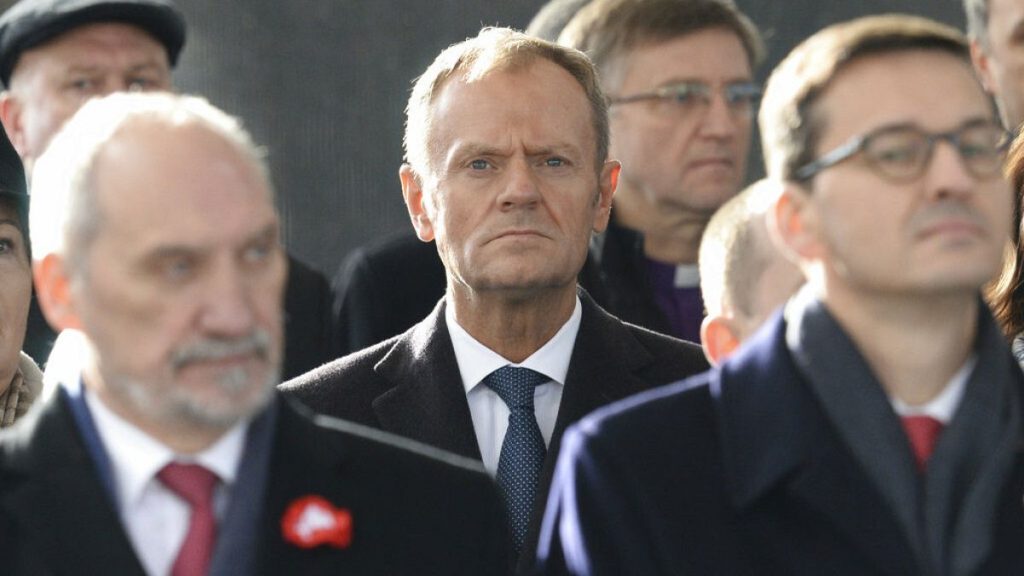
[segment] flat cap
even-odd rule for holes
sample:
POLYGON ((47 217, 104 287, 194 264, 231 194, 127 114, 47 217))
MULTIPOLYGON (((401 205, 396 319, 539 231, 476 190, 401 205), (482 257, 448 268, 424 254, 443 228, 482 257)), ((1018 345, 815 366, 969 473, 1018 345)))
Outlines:
POLYGON ((21 221, 23 232, 28 228, 28 207, 29 199, 26 175, 21 159, 15 150, 2 127, 0 127, 0 197, 7 198, 13 200, 21 221))
POLYGON ((184 44, 186 28, 184 18, 170 0, 21 0, 0 16, 0 80, 7 87, 16 63, 24 51, 40 45, 74 28, 88 24, 106 22, 126 23, 139 27, 157 39, 167 50, 169 63, 173 67, 184 44))

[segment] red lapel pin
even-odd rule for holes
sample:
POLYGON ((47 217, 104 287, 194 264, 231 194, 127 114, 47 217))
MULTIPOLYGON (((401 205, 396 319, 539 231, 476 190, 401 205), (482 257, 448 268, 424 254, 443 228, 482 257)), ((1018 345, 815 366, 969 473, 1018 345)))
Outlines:
POLYGON ((352 516, 348 509, 335 507, 325 498, 315 495, 308 495, 295 500, 287 508, 282 519, 282 527, 284 538, 298 547, 308 549, 323 545, 344 549, 352 543, 352 516))

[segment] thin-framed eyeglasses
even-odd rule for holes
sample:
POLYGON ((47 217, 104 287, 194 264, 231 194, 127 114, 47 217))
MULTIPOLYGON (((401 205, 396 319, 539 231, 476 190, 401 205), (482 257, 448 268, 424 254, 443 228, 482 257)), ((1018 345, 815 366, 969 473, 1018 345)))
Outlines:
MULTIPOLYGON (((688 113, 709 109, 715 89, 705 83, 694 81, 685 81, 662 86, 652 91, 621 97, 609 97, 609 105, 619 105, 647 101, 663 101, 684 112, 688 113)), ((720 91, 731 112, 738 115, 751 116, 761 95, 761 89, 756 83, 743 81, 725 84, 720 91)))
POLYGON ((919 178, 925 171, 931 160, 936 143, 941 140, 948 142, 957 150, 967 171, 975 178, 984 179, 1001 173, 1011 135, 995 119, 976 119, 966 123, 955 130, 939 133, 928 132, 912 124, 886 125, 865 134, 855 136, 817 159, 797 169, 794 176, 797 181, 807 181, 822 171, 861 153, 868 166, 881 176, 895 183, 905 183, 919 178))

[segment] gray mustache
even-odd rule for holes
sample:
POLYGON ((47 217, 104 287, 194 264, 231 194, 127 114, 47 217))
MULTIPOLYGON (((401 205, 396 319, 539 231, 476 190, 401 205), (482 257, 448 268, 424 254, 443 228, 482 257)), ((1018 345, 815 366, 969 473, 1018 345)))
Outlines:
POLYGON ((266 360, 269 357, 271 338, 267 331, 260 329, 245 337, 230 340, 210 338, 206 338, 187 344, 176 350, 172 358, 172 367, 177 369, 194 362, 217 360, 238 355, 255 355, 266 360))

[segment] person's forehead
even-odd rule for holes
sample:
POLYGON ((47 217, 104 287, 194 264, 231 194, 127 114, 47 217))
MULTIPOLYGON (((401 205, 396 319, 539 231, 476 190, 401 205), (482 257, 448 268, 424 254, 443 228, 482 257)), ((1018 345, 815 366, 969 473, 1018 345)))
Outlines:
POLYGON ((20 216, 15 204, 15 200, 4 195, 0 194, 0 223, 5 221, 14 223, 17 225, 21 224, 20 220, 20 216))
MULTIPOLYGON (((574 120, 586 125, 580 129, 560 135, 564 141, 582 142, 585 136, 593 139, 591 124, 591 108, 583 87, 566 69, 547 59, 539 58, 521 66, 493 70, 482 77, 467 82, 465 75, 457 75, 449 79, 441 89, 433 104, 435 141, 440 140, 460 139, 471 133, 490 133, 497 124, 515 117, 523 121, 550 116, 552 120, 564 122, 574 120)), ((546 129, 552 126, 542 124, 546 129)))
POLYGON ((679 77, 683 79, 701 79, 712 80, 720 78, 732 79, 750 77, 752 69, 748 55, 739 36, 729 28, 718 26, 710 26, 670 37, 642 41, 619 54, 615 65, 623 70, 620 75, 632 76, 679 77))
POLYGON ((180 204, 197 207, 196 214, 202 215, 204 209, 217 210, 232 203, 223 200, 229 198, 237 202, 238 211, 256 208, 273 211, 269 186, 255 162, 225 137, 196 121, 174 126, 161 121, 142 119, 128 122, 98 153, 94 167, 93 180, 106 208, 123 209, 160 219, 162 209, 180 204))
POLYGON ((98 50, 110 51, 115 50, 131 52, 137 58, 168 66, 166 51, 157 39, 141 28, 130 24, 111 22, 83 24, 40 45, 27 50, 21 55, 14 69, 15 76, 19 69, 36 61, 43 61, 60 64, 72 65, 80 61, 87 61, 94 55, 93 51, 98 50))
POLYGON ((969 62, 950 53, 938 50, 901 50, 864 56, 852 61, 837 73, 823 93, 814 109, 817 121, 826 127, 821 140, 828 141, 833 134, 843 139, 856 133, 863 133, 887 124, 905 123, 917 125, 926 130, 950 130, 969 120, 981 117, 994 117, 994 110, 976 78, 969 62))
POLYGON ((1002 21, 1006 18, 1015 15, 1019 15, 1024 12, 1024 0, 987 0, 988 10, 988 21, 989 25, 1002 21))

